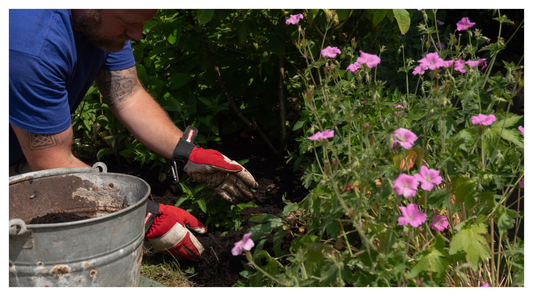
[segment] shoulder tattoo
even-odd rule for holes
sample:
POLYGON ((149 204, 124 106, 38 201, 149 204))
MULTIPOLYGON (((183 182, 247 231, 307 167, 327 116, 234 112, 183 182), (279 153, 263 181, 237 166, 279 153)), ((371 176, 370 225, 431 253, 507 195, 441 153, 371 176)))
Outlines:
POLYGON ((141 87, 138 81, 135 65, 127 69, 123 70, 114 71, 102 69, 97 75, 96 80, 99 89, 106 103, 111 106, 126 100, 131 95, 135 93, 141 87))

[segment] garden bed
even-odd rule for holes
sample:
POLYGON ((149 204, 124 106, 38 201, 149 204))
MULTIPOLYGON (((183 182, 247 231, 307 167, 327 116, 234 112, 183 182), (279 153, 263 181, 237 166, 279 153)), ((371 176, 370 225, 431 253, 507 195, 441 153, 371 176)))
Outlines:
MULTIPOLYGON (((232 231, 221 237, 224 229, 214 229, 210 226, 206 234, 196 236, 205 248, 202 262, 193 262, 180 260, 179 263, 181 271, 194 269, 194 276, 189 278, 192 283, 199 286, 216 287, 232 286, 240 279, 245 282, 247 280, 238 274, 244 269, 243 262, 247 262, 244 256, 232 256, 231 250, 235 242, 241 240, 247 229, 258 223, 248 221, 251 215, 262 214, 271 214, 276 215, 282 212, 285 205, 281 197, 286 193, 285 199, 291 202, 300 202, 309 192, 302 186, 301 177, 304 170, 300 168, 293 173, 293 163, 286 164, 286 159, 278 157, 259 139, 250 139, 231 138, 227 140, 211 144, 209 148, 216 149, 230 158, 236 160, 248 159, 250 161, 244 165, 253 175, 259 186, 255 193, 254 202, 257 206, 243 209, 242 213, 245 223, 240 231, 232 231)), ((132 164, 131 166, 123 165, 116 168, 109 165, 109 171, 135 175, 147 181, 151 187, 152 200, 156 202, 173 206, 183 194, 179 189, 175 191, 170 179, 162 183, 157 179, 157 174, 145 168, 141 169, 132 164)), ((160 254, 152 248, 148 240, 145 240, 145 251, 144 258, 153 261, 174 260, 168 256, 160 254)), ((273 234, 269 234, 263 248, 273 255, 273 234)), ((281 248, 287 249, 290 245, 290 239, 286 238, 281 248)), ((208 217, 196 216, 204 224, 208 217)))

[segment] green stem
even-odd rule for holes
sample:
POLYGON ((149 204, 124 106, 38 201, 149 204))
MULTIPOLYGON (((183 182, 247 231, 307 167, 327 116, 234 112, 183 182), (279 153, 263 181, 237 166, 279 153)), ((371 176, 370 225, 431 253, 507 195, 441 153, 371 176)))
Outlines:
POLYGON ((251 255, 249 259, 248 256, 247 257, 249 261, 249 264, 253 266, 253 267, 261 272, 266 276, 272 280, 273 281, 283 286, 288 287, 289 285, 280 281, 262 269, 252 260, 251 259, 251 255))
POLYGON ((344 238, 348 249, 351 257, 353 257, 353 255, 350 244, 347 238, 345 231, 343 227, 342 222, 340 222, 340 225, 342 232, 344 238))

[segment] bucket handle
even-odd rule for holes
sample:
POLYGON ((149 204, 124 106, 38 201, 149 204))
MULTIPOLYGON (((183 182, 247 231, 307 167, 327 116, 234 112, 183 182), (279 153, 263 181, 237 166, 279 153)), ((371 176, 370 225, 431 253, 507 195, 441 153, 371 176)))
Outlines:
POLYGON ((28 232, 25 222, 22 219, 16 218, 9 220, 9 235, 12 236, 22 236, 27 234, 28 232))
POLYGON ((13 176, 9 178, 9 185, 11 185, 39 178, 60 175, 66 174, 81 173, 107 173, 107 166, 102 162, 96 162, 91 168, 85 167, 72 167, 52 169, 44 170, 17 175, 13 176))

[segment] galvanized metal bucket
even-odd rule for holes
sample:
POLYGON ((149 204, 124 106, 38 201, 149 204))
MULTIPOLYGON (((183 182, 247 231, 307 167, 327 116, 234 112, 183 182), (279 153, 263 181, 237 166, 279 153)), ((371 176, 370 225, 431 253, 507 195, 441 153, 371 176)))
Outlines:
POLYGON ((144 232, 144 221, 147 199, 150 193, 150 186, 143 180, 134 176, 108 172, 104 163, 97 163, 91 168, 65 168, 40 171, 9 177, 9 217, 10 221, 9 240, 9 285, 22 287, 33 286, 75 286, 82 287, 95 286, 104 287, 139 286, 144 232), (43 224, 30 224, 31 220, 53 213, 63 213, 74 214, 87 218, 80 221, 43 224))

